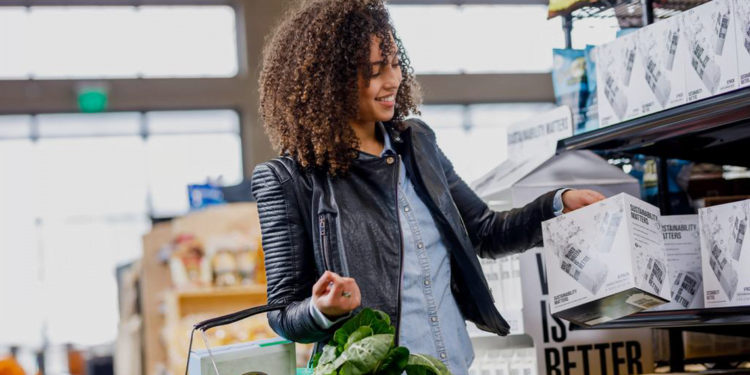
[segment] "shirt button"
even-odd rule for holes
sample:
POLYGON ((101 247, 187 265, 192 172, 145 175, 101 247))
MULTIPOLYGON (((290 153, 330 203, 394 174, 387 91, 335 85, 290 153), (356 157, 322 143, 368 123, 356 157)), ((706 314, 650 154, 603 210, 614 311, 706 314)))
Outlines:
POLYGON ((431 320, 432 322, 436 322, 438 321, 438 317, 434 316, 432 318, 431 316, 431 320))
POLYGON ((441 353, 440 356, 441 358, 445 359, 447 357, 446 353, 441 353))
POLYGON ((424 248, 423 247, 423 242, 422 244, 421 242, 417 244, 417 247, 420 249, 424 248))
POLYGON ((430 283, 430 280, 424 280, 424 285, 430 285, 431 281, 430 283))
POLYGON ((386 160, 387 164, 389 164, 389 165, 394 163, 395 159, 392 157, 388 157, 386 160))
POLYGON ((410 212, 410 206, 409 208, 408 206, 404 208, 405 212, 410 212))

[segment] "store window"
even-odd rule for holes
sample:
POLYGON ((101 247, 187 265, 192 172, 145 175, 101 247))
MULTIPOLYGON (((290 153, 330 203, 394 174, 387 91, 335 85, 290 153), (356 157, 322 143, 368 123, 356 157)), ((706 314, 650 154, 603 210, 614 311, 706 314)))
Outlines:
POLYGON ((422 119, 435 131, 438 144, 443 151, 453 164, 456 171, 463 180, 470 184, 480 178, 502 162, 507 159, 506 130, 508 126, 519 121, 526 120, 545 111, 554 109, 556 105, 549 103, 504 103, 502 104, 479 104, 466 106, 456 105, 429 105, 422 108, 422 119))
POLYGON ((238 70, 237 34, 234 10, 228 6, 150 6, 130 7, 126 6, 98 7, 69 6, 65 7, 0 7, 0 79, 157 78, 198 77, 230 77, 236 75, 238 70))
POLYGON ((44 333, 51 344, 73 343, 87 345, 109 342, 115 338, 118 319, 115 267, 142 256, 141 237, 151 228, 150 216, 165 217, 185 214, 188 209, 187 185, 221 177, 226 184, 234 184, 242 180, 242 169, 238 114, 233 111, 191 111, 187 112, 169 112, 41 115, 35 116, 0 116, 0 202, 0 259, 9 260, 0 262, 0 333, 0 344, 40 345, 44 333))
MULTIPOLYGON (((409 54, 413 68, 420 74, 497 73, 531 73, 552 71, 552 48, 564 48, 564 36, 560 17, 547 21, 547 5, 390 5, 389 9, 398 32, 409 54)), ((578 20, 574 23, 573 36, 574 48, 585 48, 586 44, 598 45, 615 39, 617 23, 615 18, 578 20)))

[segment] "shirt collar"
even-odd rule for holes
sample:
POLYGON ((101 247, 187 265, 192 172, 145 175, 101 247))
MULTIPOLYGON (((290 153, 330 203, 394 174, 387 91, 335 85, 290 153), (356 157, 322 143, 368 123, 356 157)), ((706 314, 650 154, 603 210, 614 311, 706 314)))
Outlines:
POLYGON ((380 157, 391 154, 395 154, 395 150, 393 149, 392 144, 389 133, 382 122, 377 122, 376 124, 378 128, 383 136, 384 142, 384 146, 383 150, 380 155, 380 157))
POLYGON ((392 143, 389 132, 387 130, 384 124, 380 122, 376 122, 376 131, 379 131, 383 136, 383 142, 384 146, 382 152, 378 156, 359 151, 357 159, 362 160, 369 160, 383 157, 387 155, 395 155, 396 153, 393 148, 392 143))

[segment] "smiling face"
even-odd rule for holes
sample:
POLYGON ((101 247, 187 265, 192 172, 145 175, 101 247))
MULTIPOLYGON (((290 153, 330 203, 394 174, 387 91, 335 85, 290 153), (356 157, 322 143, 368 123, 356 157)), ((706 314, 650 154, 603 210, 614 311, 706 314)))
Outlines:
POLYGON ((399 87, 402 81, 402 73, 399 58, 395 50, 387 56, 383 56, 380 49, 380 38, 372 36, 370 47, 370 67, 372 75, 368 85, 363 75, 359 73, 358 86, 358 117, 356 121, 362 123, 368 123, 388 121, 392 119, 394 115, 396 99, 399 87))

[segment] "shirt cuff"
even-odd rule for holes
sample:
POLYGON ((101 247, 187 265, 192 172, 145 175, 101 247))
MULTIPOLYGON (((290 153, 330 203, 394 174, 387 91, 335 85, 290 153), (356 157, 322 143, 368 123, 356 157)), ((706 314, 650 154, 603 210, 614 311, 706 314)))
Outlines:
POLYGON ((333 321, 329 320, 315 305, 312 301, 309 305, 309 311, 313 319, 318 326, 323 329, 326 330, 330 328, 344 320, 348 319, 351 315, 351 313, 345 315, 333 321))
POLYGON ((562 195, 567 191, 569 190, 573 190, 574 189, 564 188, 566 189, 561 189, 556 192, 553 202, 553 209, 555 217, 561 216, 563 214, 564 206, 562 199, 562 195))

